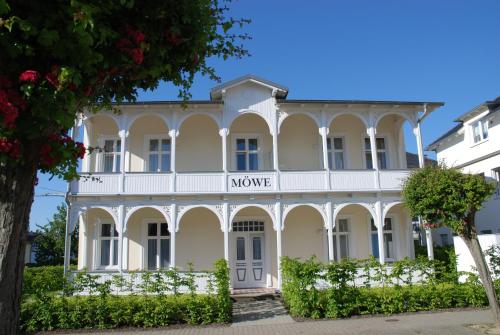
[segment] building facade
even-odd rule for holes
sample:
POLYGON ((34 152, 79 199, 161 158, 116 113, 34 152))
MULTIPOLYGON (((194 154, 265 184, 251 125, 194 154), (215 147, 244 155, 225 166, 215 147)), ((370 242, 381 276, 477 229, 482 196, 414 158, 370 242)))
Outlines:
POLYGON ((232 288, 266 287, 279 289, 281 281, 279 260, 281 256, 308 258, 314 255, 321 261, 336 261, 345 257, 366 258, 373 254, 381 263, 414 256, 411 219, 401 202, 401 181, 409 174, 402 126, 407 121, 414 130, 421 167, 424 161, 420 129, 421 120, 443 103, 423 102, 288 100, 286 87, 249 75, 212 88, 209 101, 191 101, 184 106, 178 102, 131 103, 118 106, 120 114, 105 111, 83 116, 74 134, 83 134, 85 146, 101 148, 82 161, 82 179, 70 183, 69 196, 68 234, 79 225, 78 268, 97 273, 143 271, 174 267, 185 270, 191 262, 196 271, 210 270, 215 259, 227 258, 231 269, 232 288))

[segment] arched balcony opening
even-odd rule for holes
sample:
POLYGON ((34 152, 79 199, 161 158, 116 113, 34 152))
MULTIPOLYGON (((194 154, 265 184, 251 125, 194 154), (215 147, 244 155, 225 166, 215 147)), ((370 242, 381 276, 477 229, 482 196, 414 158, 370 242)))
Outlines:
POLYGON ((224 239, 219 217, 210 209, 203 207, 195 207, 190 209, 179 218, 178 229, 176 236, 176 267, 182 270, 188 270, 189 264, 193 265, 195 271, 203 271, 213 269, 214 262, 219 259, 224 258, 224 239))
POLYGON ((209 116, 201 114, 194 114, 186 119, 181 125, 176 144, 177 145, 176 168, 177 172, 207 172, 222 171, 222 152, 221 150, 222 142, 218 126, 214 120, 209 116))
POLYGON ((86 156, 82 165, 82 172, 95 172, 114 173, 120 171, 120 159, 119 155, 121 148, 121 143, 119 135, 119 129, 115 119, 111 116, 102 114, 93 115, 84 121, 85 126, 84 133, 84 141, 88 147, 97 148, 91 155, 86 156))
POLYGON ((144 172, 155 173, 168 172, 172 170, 171 163, 171 155, 172 151, 171 138, 169 135, 169 129, 163 119, 156 115, 144 115, 136 119, 129 128, 129 135, 126 141, 129 156, 125 163, 125 167, 126 171, 135 172, 144 172))
POLYGON ((250 206, 243 206, 235 213, 230 224, 231 233, 229 239, 229 260, 231 271, 231 281, 234 288, 263 287, 277 287, 277 282, 278 274, 276 238, 276 233, 273 228, 273 219, 267 211, 260 207, 248 205, 250 206))
MULTIPOLYGON (((409 212, 403 203, 397 202, 399 203, 389 204, 384 213, 384 235, 391 231, 394 236, 390 253, 392 251, 392 259, 396 260, 406 258, 404 257, 414 258, 414 245, 412 221, 409 212)), ((386 249, 390 247, 388 241, 387 243, 386 249)))
POLYGON ((228 165, 230 171, 246 171, 271 170, 273 167, 273 147, 272 149, 273 142, 268 125, 262 117, 253 113, 245 113, 235 119, 230 126, 228 146, 228 165))
POLYGON ((313 256, 322 262, 326 262, 328 258, 328 251, 327 236, 325 228, 325 222, 323 217, 317 209, 308 205, 301 205, 292 209, 284 218, 284 228, 282 240, 283 248, 283 255, 293 258, 298 258, 305 260, 313 256))
MULTIPOLYGON (((405 128, 409 127, 413 128, 410 123, 404 116, 393 113, 385 115, 378 120, 376 127, 376 144, 379 169, 407 169, 407 159, 405 141, 405 128)), ((418 157, 415 153, 412 160, 410 157, 412 167, 418 167, 418 157)), ((367 150, 369 147, 369 138, 366 134, 365 139, 367 150)))
POLYGON ((343 114, 334 118, 330 124, 329 131, 327 139, 328 165, 331 170, 348 170, 365 169, 370 166, 371 158, 370 156, 367 161, 366 149, 364 139, 367 133, 365 124, 359 117, 353 114, 343 114))
POLYGON ((164 270, 169 268, 171 263, 171 229, 166 217, 159 210, 149 207, 145 207, 137 210, 131 214, 126 223, 126 238, 124 241, 124 255, 125 253, 124 263, 127 264, 127 269, 131 271, 144 270, 164 270))
POLYGON ((317 124, 310 116, 303 114, 293 114, 285 119, 281 125, 278 140, 279 164, 280 170, 287 171, 322 170, 322 161, 321 140, 317 124))

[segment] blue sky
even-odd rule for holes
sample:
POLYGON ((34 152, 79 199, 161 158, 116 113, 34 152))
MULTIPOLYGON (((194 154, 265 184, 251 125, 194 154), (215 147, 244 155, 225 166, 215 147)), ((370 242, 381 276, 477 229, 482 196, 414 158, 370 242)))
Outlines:
MULTIPOLYGON (((487 100, 491 100, 500 95, 500 1, 430 0, 403 0, 287 1, 241 0, 231 4, 232 16, 250 18, 253 22, 243 30, 253 37, 245 43, 252 56, 241 60, 211 60, 224 82, 249 73, 263 77, 288 87, 290 99, 341 99, 443 101, 446 105, 429 116, 423 126, 423 140, 426 145, 453 126, 453 119, 459 115, 487 100)), ((32 210, 30 228, 45 224, 63 198, 38 196, 48 192, 66 190, 66 182, 41 176, 32 210)), ((178 89, 163 83, 156 91, 140 93, 139 100, 176 100, 178 89)), ((218 84, 200 76, 198 76, 192 89, 193 99, 209 99, 209 89, 218 84)), ((407 151, 416 151, 414 138, 407 133, 407 151)))

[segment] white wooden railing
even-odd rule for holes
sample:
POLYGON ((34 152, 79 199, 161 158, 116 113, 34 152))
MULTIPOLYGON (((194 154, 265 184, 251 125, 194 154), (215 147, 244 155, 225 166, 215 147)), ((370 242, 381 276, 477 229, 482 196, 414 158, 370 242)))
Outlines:
POLYGON ((369 170, 337 170, 335 171, 278 171, 233 172, 153 173, 126 173, 122 175, 120 173, 110 174, 96 173, 89 175, 84 175, 80 180, 71 182, 71 193, 82 195, 107 195, 124 194, 128 195, 175 194, 216 194, 225 193, 234 194, 292 192, 319 192, 323 191, 344 192, 356 192, 386 190, 401 190, 402 181, 409 175, 410 170, 383 170, 379 171, 369 170))

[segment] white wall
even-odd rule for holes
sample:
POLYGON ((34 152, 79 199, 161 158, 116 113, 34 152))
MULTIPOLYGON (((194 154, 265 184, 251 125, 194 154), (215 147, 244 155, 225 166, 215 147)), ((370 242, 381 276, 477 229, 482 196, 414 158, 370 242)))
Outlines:
MULTIPOLYGON (((469 250, 461 237, 455 236, 454 239, 454 244, 455 252, 457 256, 457 271, 472 272, 478 273, 474 270, 475 266, 475 263, 469 250)), ((492 246, 496 245, 500 245, 500 234, 487 234, 483 235, 478 235, 478 239, 483 252, 492 246)), ((489 260, 490 259, 486 258, 487 263, 489 264, 489 260)))

